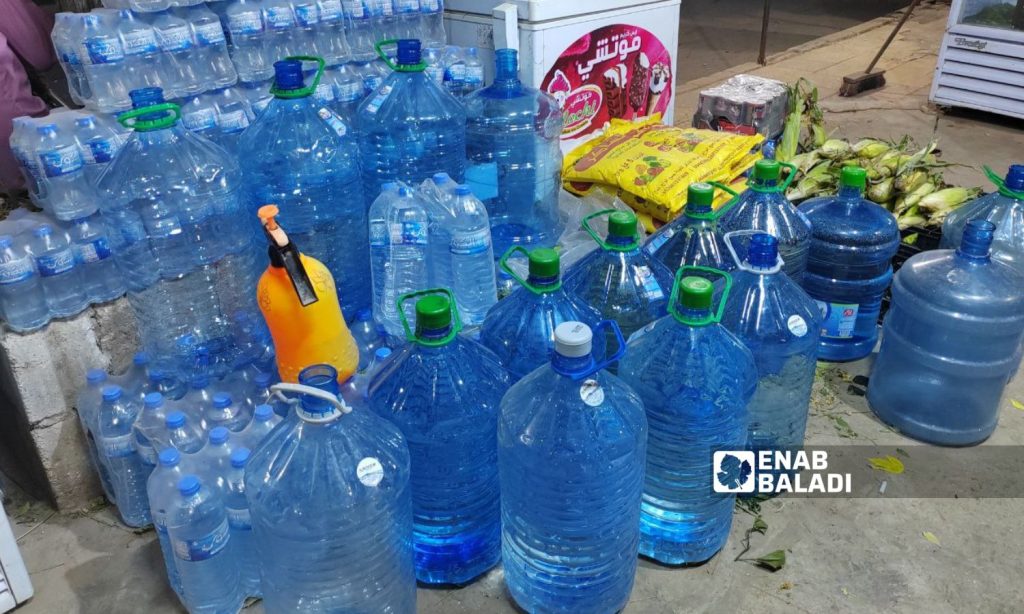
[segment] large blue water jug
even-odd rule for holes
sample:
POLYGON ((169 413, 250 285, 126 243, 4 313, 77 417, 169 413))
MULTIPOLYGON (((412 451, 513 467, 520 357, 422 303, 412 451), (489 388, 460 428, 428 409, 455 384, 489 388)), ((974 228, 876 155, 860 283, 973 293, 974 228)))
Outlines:
POLYGON ((997 187, 996 191, 966 204, 950 212, 943 223, 940 247, 946 249, 956 249, 960 245, 965 228, 968 222, 975 219, 985 219, 996 225, 991 251, 992 258, 1013 266, 1024 274, 1024 165, 1016 164, 1010 167, 1005 179, 999 177, 986 167, 986 173, 997 187))
MULTIPOLYGON (((757 387, 748 407, 749 429, 748 448, 755 450, 800 450, 803 445, 812 385, 815 373, 821 317, 817 304, 793 281, 783 272, 776 238, 766 233, 752 231, 745 258, 737 259, 738 271, 734 272, 730 300, 726 304, 721 323, 745 344, 752 353, 757 367, 757 387)), ((740 231, 726 236, 726 240, 732 241, 742 236, 740 231)))
POLYGON ((941 445, 971 445, 985 440, 996 428, 1000 400, 1006 383, 1017 367, 1024 324, 1024 277, 1011 266, 991 258, 990 250, 996 227, 986 220, 974 220, 965 225, 960 249, 926 251, 911 257, 897 273, 892 290, 892 304, 884 321, 882 344, 869 381, 867 397, 872 410, 881 419, 910 437, 941 445))
POLYGON ((509 376, 489 350, 458 333, 462 326, 448 290, 429 290, 404 295, 402 302, 421 296, 415 305, 416 323, 414 333, 404 321, 409 343, 398 350, 370 383, 368 394, 372 409, 398 426, 408 442, 412 463, 412 488, 417 579, 432 584, 466 584, 498 563, 500 552, 500 517, 496 440, 497 420, 501 399, 509 385, 509 376))
POLYGON ((720 218, 719 229, 724 232, 739 230, 761 230, 779 238, 779 251, 784 261, 784 272, 799 283, 807 266, 807 260, 811 237, 811 223, 801 211, 797 210, 785 195, 786 188, 795 176, 795 169, 789 164, 790 173, 786 180, 780 184, 781 164, 773 160, 759 160, 755 165, 749 181, 748 189, 726 205, 727 209, 720 218))
POLYGON ((556 101, 548 94, 523 85, 519 79, 517 50, 500 48, 496 53, 496 72, 493 84, 465 98, 467 121, 466 129, 468 165, 465 180, 488 209, 496 254, 502 254, 512 245, 553 247, 561 232, 558 210, 558 195, 560 191, 562 158, 560 140, 563 124, 562 113, 556 101))
MULTIPOLYGON (((564 284, 568 292, 600 313, 603 318, 615 320, 627 338, 635 331, 665 314, 667 301, 672 287, 672 278, 664 267, 656 265, 653 259, 640 248, 635 213, 610 209, 592 214, 583 219, 583 227, 601 247, 578 261, 565 273, 564 284), (608 215, 608 235, 603 240, 588 224, 594 217, 608 215)), ((612 342, 608 333, 605 340, 612 342)))
POLYGON ((803 289, 817 301, 823 317, 819 358, 832 361, 848 361, 863 358, 873 351, 878 335, 877 322, 882 298, 892 279, 891 261, 899 247, 900 237, 898 225, 892 213, 863 197, 867 174, 863 168, 850 166, 842 169, 839 195, 812 199, 802 204, 800 209, 812 223, 812 237, 806 272, 802 280, 803 289))
MULTIPOLYGON (((586 324, 593 329, 601 319, 599 312, 566 293, 562 286, 558 251, 548 248, 538 248, 528 253, 524 248, 516 246, 509 249, 500 261, 501 268, 522 286, 490 309, 481 328, 480 341, 498 356, 514 380, 518 381, 534 370, 550 361, 555 341, 555 329, 564 322, 576 321, 586 324), (508 265, 508 259, 517 251, 527 253, 528 259, 529 274, 526 280, 519 277, 508 265)), ((595 355, 599 358, 604 355, 604 338, 600 336, 595 345, 595 355)))
POLYGON ((246 205, 250 226, 264 244, 255 211, 265 204, 276 204, 281 210, 280 218, 295 243, 302 246, 303 252, 325 264, 333 275, 343 313, 349 317, 370 306, 369 245, 366 210, 361 185, 357 147, 349 126, 315 101, 312 95, 320 76, 319 71, 309 86, 304 83, 302 64, 298 59, 275 62, 274 99, 253 125, 243 133, 239 147, 239 160, 245 176, 247 190, 246 205))
POLYGON ((359 151, 362 161, 363 183, 367 208, 379 194, 384 184, 393 181, 403 181, 411 185, 418 185, 436 173, 445 173, 460 183, 464 177, 466 146, 465 112, 459 101, 439 86, 423 72, 425 67, 421 60, 420 40, 398 40, 397 63, 386 62, 395 70, 375 92, 369 95, 360 106, 357 113, 357 126, 359 134, 359 151))
POLYGON ((300 371, 299 384, 277 384, 282 389, 301 394, 301 401, 252 454, 246 463, 244 483, 257 550, 261 561, 261 583, 267 612, 293 612, 307 609, 326 612, 378 612, 386 614, 411 614, 415 612, 416 594, 412 548, 412 510, 409 479, 409 453, 400 431, 360 405, 353 409, 338 399, 337 372, 328 365, 315 365, 300 371))
POLYGON ((687 201, 683 214, 662 227, 647 240, 644 248, 655 260, 664 265, 673 276, 680 266, 703 266, 728 271, 734 270, 735 266, 723 238, 724 234, 718 227, 718 220, 726 209, 714 211, 712 207, 714 199, 714 187, 709 183, 697 182, 688 187, 687 201))
MULTIPOLYGON (((753 357, 744 344, 720 324, 723 304, 713 311, 714 284, 704 277, 684 276, 693 269, 680 268, 668 307, 671 314, 642 329, 629 341, 625 358, 620 362, 619 375, 644 401, 649 427, 646 475, 641 512, 640 553, 666 564, 698 563, 709 559, 724 546, 732 523, 735 492, 716 492, 714 485, 736 486, 743 475, 729 471, 725 477, 719 475, 712 463, 715 451, 745 450, 748 433, 747 405, 755 389, 757 372, 753 357)), ((721 273, 725 280, 722 302, 728 301, 729 274, 721 273)))
POLYGON ((165 103, 160 88, 146 88, 132 91, 134 110, 119 118, 135 132, 98 179, 98 188, 103 195, 101 207, 121 273, 129 289, 128 299, 134 309, 143 342, 158 363, 175 354, 180 337, 192 334, 196 344, 214 352, 216 361, 231 361, 239 345, 231 324, 236 314, 244 313, 266 333, 255 299, 255 269, 250 235, 239 222, 241 174, 236 163, 223 148, 181 127, 177 105, 165 103))
MULTIPOLYGON (((527 612, 617 612, 626 606, 633 583, 640 535, 639 522, 648 428, 642 401, 632 389, 603 368, 623 355, 624 344, 605 363, 595 359, 592 350, 593 332, 585 323, 566 321, 557 326, 551 360, 512 387, 502 400, 498 436, 502 502, 503 565, 506 583, 514 600, 527 612)), ((618 330, 611 320, 598 325, 618 330)))

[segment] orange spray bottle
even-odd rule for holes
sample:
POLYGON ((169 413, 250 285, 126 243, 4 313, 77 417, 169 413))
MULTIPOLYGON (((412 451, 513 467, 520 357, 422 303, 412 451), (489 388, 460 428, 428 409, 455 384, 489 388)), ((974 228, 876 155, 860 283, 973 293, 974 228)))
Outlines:
POLYGON ((279 210, 276 205, 265 205, 259 209, 258 214, 269 243, 268 251, 270 264, 260 278, 257 288, 257 300, 273 339, 281 381, 297 383, 299 371, 312 364, 329 364, 337 370, 339 382, 344 382, 354 373, 358 364, 358 347, 343 318, 332 274, 320 261, 300 253, 276 221, 279 210))

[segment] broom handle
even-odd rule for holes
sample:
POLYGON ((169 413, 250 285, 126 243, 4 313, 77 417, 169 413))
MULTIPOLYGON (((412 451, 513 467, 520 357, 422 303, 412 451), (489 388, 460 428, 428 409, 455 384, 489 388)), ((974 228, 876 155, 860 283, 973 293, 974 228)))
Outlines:
POLYGON ((919 4, 920 0, 913 0, 874 58, 870 64, 864 72, 871 73, 875 66, 901 29, 908 20, 916 6, 919 4))

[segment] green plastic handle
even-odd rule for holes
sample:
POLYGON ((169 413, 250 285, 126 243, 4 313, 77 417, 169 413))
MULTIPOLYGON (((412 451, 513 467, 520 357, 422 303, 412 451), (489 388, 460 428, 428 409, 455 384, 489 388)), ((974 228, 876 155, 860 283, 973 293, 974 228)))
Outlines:
POLYGON ((614 251, 630 251, 637 248, 640 244, 635 240, 627 245, 622 246, 609 244, 592 229, 589 223, 591 219, 601 216, 609 216, 621 210, 610 208, 593 213, 584 217, 581 222, 581 226, 598 244, 602 249, 614 251))
POLYGON ((396 306, 406 337, 407 341, 428 347, 438 347, 448 344, 462 329, 462 325, 454 295, 451 290, 444 288, 433 288, 404 294, 396 300, 396 306), (441 294, 446 296, 449 301, 452 324, 451 329, 447 335, 439 339, 422 339, 418 337, 410 326, 404 311, 404 303, 413 298, 435 294, 441 294))
POLYGON ((798 170, 796 166, 788 162, 776 161, 782 166, 786 168, 790 171, 785 181, 775 186, 761 187, 752 184, 749 188, 750 189, 757 192, 767 193, 778 192, 784 193, 795 179, 798 170))
POLYGON ((677 269, 668 306, 669 313, 680 323, 692 326, 703 326, 719 323, 723 317, 725 305, 732 286, 732 278, 730 274, 724 271, 708 267, 696 266, 684 266, 677 269), (694 318, 680 313, 678 306, 679 289, 683 278, 687 272, 694 272, 705 273, 720 276, 725 280, 725 287, 717 311, 712 310, 708 315, 702 318, 694 318))
POLYGON ((315 91, 319 84, 325 69, 325 60, 318 56, 288 56, 283 60, 292 60, 316 62, 319 66, 311 84, 305 87, 293 90, 281 90, 277 88, 276 84, 271 87, 270 92, 275 98, 291 99, 304 97, 312 95, 315 91))
POLYGON ((375 43, 374 47, 378 55, 393 71, 402 72, 420 72, 424 71, 426 67, 426 63, 422 60, 418 63, 414 65, 401 65, 393 63, 382 48, 387 45, 397 45, 399 39, 386 39, 375 43))
POLYGON ((166 128, 174 125, 181 117, 180 106, 174 103, 166 102, 128 111, 118 117, 118 122, 127 128, 137 131, 147 131, 166 128), (148 120, 138 119, 142 115, 165 113, 162 117, 148 120), (168 110, 171 114, 165 114, 168 110))
POLYGON ((1013 190, 1007 187, 1003 178, 994 172, 991 168, 986 165, 982 167, 989 180, 998 188, 998 192, 1003 195, 1018 200, 1024 200, 1024 192, 1013 190))
POLYGON ((562 287, 561 277, 556 284, 541 289, 535 286, 515 273, 508 265, 507 261, 518 251, 529 258, 529 252, 524 246, 514 246, 509 248, 499 260, 499 267, 508 274, 522 286, 534 294, 541 295, 556 291, 562 287))
POLYGON ((718 209, 707 213, 686 213, 687 216, 692 218, 713 221, 717 221, 737 203, 739 198, 739 193, 722 183, 715 181, 710 181, 709 184, 724 191, 733 196, 727 203, 718 209))

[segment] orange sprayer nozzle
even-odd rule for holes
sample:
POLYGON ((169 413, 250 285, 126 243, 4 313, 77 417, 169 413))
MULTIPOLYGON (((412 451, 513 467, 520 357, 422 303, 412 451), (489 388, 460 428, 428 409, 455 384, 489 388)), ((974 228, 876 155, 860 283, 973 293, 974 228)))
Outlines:
POLYGON ((280 213, 279 208, 273 204, 268 204, 259 208, 257 214, 262 224, 270 231, 276 230, 278 226, 275 219, 280 213))

